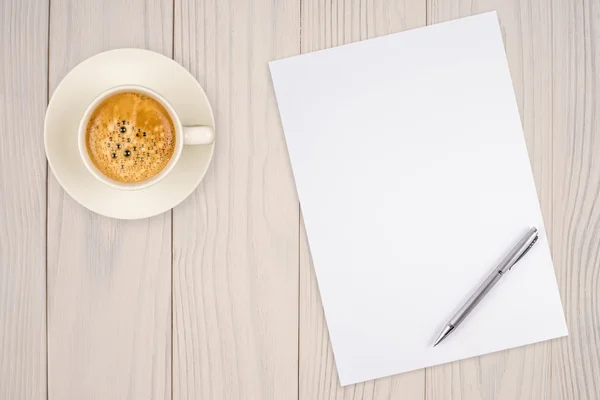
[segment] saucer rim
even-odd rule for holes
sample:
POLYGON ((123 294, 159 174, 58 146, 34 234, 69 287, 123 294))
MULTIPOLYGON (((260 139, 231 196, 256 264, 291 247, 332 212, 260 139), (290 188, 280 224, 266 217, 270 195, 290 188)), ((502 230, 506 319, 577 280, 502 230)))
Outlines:
MULTIPOLYGON (((49 155, 48 145, 48 120, 53 108, 54 103, 58 102, 56 94, 68 83, 67 78, 72 72, 88 63, 94 63, 98 57, 113 53, 137 52, 153 56, 159 56, 163 58, 168 62, 174 63, 177 68, 182 73, 189 75, 195 83, 195 87, 204 98, 209 114, 211 122, 210 126, 216 131, 214 113, 209 100, 204 90, 196 78, 184 67, 175 60, 160 53, 145 49, 128 47, 126 48, 118 48, 97 53, 83 60, 76 65, 65 75, 54 89, 47 106, 44 118, 44 148, 48 165, 60 186, 72 199, 83 207, 97 214, 108 218, 122 220, 136 220, 150 218, 172 210, 180 204, 192 194, 204 179, 211 165, 214 154, 214 150, 217 140, 208 146, 209 150, 208 159, 205 166, 194 184, 190 185, 190 189, 185 191, 185 196, 182 196, 169 207, 165 209, 154 210, 149 212, 131 213, 119 214, 118 212, 113 214, 102 211, 92 205, 88 204, 70 191, 64 183, 63 179, 56 173, 56 169, 49 155)), ((117 192, 126 192, 126 191, 111 187, 102 183, 108 191, 117 192)), ((115 83, 115 87, 130 84, 126 82, 115 83)), ((132 192, 142 192, 149 188, 143 188, 132 192)), ((152 87, 148 86, 150 89, 156 91, 152 87)), ((90 174, 91 180, 95 178, 90 174)), ((72 100, 67 98, 67 102, 72 100)), ((157 182, 155 186, 161 183, 157 182)), ((173 169, 170 174, 174 173, 173 169)))

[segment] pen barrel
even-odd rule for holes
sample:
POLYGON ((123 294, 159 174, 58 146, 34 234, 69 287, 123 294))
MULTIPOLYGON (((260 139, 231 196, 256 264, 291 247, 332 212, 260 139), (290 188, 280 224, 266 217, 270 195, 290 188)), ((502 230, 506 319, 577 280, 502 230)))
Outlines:
POLYGON ((449 322, 455 328, 461 323, 496 284, 501 278, 503 275, 496 270, 494 270, 478 288, 464 304, 456 313, 449 322))
POLYGON ((449 321, 446 327, 450 326, 451 330, 446 333, 448 333, 454 330, 472 311, 503 276, 507 272, 530 250, 537 240, 538 234, 536 227, 532 227, 519 241, 511 250, 494 270, 449 321))

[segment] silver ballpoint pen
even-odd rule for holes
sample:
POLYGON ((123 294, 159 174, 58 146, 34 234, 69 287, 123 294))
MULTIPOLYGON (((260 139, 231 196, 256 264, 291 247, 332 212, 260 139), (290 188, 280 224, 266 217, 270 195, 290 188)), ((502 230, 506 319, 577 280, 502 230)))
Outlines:
POLYGON ((538 230, 533 226, 519 241, 515 246, 479 287, 475 292, 447 323, 436 340, 433 346, 435 347, 457 328, 470 313, 505 274, 528 252, 538 239, 538 230))

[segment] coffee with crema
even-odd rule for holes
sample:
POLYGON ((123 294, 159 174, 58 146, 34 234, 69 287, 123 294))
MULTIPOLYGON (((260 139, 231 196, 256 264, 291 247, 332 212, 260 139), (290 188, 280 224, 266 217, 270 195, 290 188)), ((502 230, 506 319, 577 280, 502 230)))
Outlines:
POLYGON ((89 157, 98 170, 108 177, 116 181, 124 183, 137 183, 151 178, 160 173, 168 164, 174 154, 176 142, 176 134, 173 122, 167 110, 156 100, 145 94, 129 92, 114 95, 106 99, 92 112, 86 128, 86 144, 89 157))

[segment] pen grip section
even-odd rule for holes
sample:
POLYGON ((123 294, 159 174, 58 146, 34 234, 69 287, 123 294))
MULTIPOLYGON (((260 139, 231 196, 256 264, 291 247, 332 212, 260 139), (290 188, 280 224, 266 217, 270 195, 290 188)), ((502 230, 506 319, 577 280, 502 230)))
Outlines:
POLYGON ((452 318, 449 323, 456 328, 470 313, 496 284, 503 275, 496 270, 494 270, 478 288, 464 304, 456 313, 452 318))

